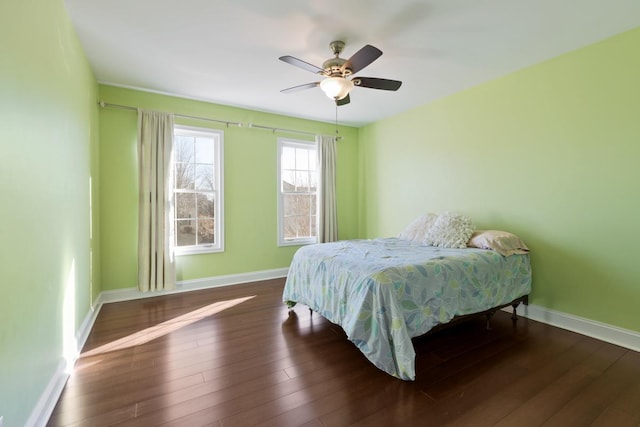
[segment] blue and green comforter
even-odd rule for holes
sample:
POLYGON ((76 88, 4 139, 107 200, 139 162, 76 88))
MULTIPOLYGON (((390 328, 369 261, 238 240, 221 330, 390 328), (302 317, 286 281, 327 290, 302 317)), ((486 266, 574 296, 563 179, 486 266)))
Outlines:
POLYGON ((301 247, 294 256, 284 288, 283 300, 291 306, 297 303, 304 304, 330 321, 341 326, 349 338, 373 364, 382 370, 398 378, 412 381, 415 377, 415 353, 411 339, 427 332, 435 326, 449 321, 455 316, 480 312, 504 304, 529 293, 531 289, 531 271, 529 255, 514 255, 506 257, 489 250, 468 248, 464 249, 449 249, 426 246, 398 238, 342 241, 301 247))

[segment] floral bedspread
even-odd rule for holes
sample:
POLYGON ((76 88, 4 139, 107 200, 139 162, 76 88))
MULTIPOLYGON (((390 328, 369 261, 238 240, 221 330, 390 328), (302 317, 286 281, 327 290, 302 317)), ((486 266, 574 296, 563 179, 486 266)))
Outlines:
POLYGON ((531 271, 529 255, 514 255, 506 257, 489 250, 468 248, 464 249, 449 249, 426 246, 398 238, 354 240, 304 246, 297 251, 290 267, 283 294, 283 301, 291 306, 301 303, 343 328, 349 338, 371 362, 380 369, 400 379, 415 380, 415 353, 411 339, 427 332, 435 326, 450 321, 454 316, 481 312, 531 293, 531 271))

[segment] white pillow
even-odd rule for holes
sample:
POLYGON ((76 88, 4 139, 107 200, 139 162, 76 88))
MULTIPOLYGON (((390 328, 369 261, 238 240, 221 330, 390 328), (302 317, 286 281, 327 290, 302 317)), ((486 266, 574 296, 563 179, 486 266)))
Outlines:
POLYGON ((441 213, 425 235, 423 242, 428 245, 449 248, 466 248, 469 240, 475 228, 470 219, 457 213, 445 212, 441 213))
POLYGON ((509 256, 515 254, 525 254, 529 252, 529 249, 523 241, 516 235, 509 232, 498 230, 484 230, 473 233, 468 243, 468 247, 473 247, 493 250, 504 256, 509 256))
POLYGON ((400 233, 398 237, 403 239, 416 241, 418 242, 422 242, 428 230, 436 220, 438 216, 433 213, 427 213, 420 216, 415 219, 400 233))

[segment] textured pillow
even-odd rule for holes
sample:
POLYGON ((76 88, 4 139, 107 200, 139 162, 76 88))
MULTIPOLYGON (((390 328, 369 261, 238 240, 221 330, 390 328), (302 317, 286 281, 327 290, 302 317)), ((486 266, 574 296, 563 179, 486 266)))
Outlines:
POLYGON ((479 230, 472 235, 468 243, 468 247, 473 247, 477 248, 494 250, 504 256, 507 256, 515 254, 526 254, 529 250, 523 241, 517 236, 509 232, 497 230, 479 230))
POLYGON ((400 233, 398 237, 404 239, 422 242, 426 233, 435 221, 438 215, 431 213, 427 213, 420 216, 415 219, 400 233))
POLYGON ((423 242, 428 245, 449 248, 466 248, 467 244, 475 228, 469 218, 456 213, 446 212, 442 212, 437 218, 425 235, 423 242))

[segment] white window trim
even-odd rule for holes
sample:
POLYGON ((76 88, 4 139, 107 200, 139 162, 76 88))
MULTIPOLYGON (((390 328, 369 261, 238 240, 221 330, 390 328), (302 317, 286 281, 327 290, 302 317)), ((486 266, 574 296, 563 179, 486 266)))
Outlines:
POLYGON ((174 125, 174 134, 178 131, 184 134, 209 136, 216 135, 219 143, 215 144, 214 151, 218 163, 214 171, 216 182, 218 186, 217 192, 218 196, 217 202, 215 208, 215 230, 216 244, 186 246, 180 247, 174 246, 174 254, 177 256, 196 254, 217 253, 224 252, 224 230, 225 228, 224 221, 224 133, 222 130, 206 128, 178 125, 174 125))
MULTIPOLYGON (((307 149, 311 146, 317 148, 317 143, 314 141, 308 141, 279 137, 277 143, 278 147, 277 152, 277 193, 278 201, 277 205, 278 210, 277 214, 278 228, 277 235, 278 247, 291 246, 299 246, 303 245, 314 244, 318 242, 318 236, 292 239, 284 239, 284 231, 283 214, 284 210, 283 201, 283 194, 281 190, 282 171, 281 164, 283 146, 297 146, 307 149)), ((318 204, 316 201, 316 219, 318 219, 318 204)), ((316 222, 316 235, 319 224, 316 222)))

